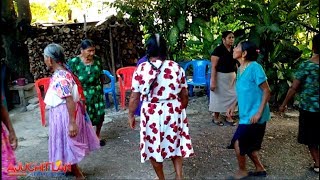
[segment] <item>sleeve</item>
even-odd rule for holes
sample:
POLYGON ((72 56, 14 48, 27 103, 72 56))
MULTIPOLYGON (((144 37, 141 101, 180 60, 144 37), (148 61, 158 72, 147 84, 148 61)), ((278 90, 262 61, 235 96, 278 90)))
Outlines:
POLYGON ((301 64, 300 65, 296 71, 294 75, 294 78, 301 81, 301 80, 305 79, 306 75, 307 75, 306 72, 308 71, 305 71, 306 67, 306 63, 304 62, 301 64))
POLYGON ((140 92, 140 90, 139 86, 142 81, 142 75, 141 75, 139 70, 140 68, 140 66, 138 66, 134 72, 132 80, 132 86, 131 88, 132 92, 140 92))
POLYGON ((57 95, 61 98, 65 98, 71 96, 72 96, 72 90, 73 86, 71 82, 69 82, 71 81, 65 78, 58 78, 60 79, 56 79, 56 81, 54 83, 53 89, 56 91, 57 95))
POLYGON ((257 85, 259 85, 266 81, 267 79, 267 77, 261 65, 257 63, 256 62, 256 66, 254 68, 254 80, 257 85))
POLYGON ((221 49, 220 51, 221 47, 220 49, 221 46, 218 46, 218 48, 217 46, 211 54, 211 56, 214 56, 221 57, 221 49))

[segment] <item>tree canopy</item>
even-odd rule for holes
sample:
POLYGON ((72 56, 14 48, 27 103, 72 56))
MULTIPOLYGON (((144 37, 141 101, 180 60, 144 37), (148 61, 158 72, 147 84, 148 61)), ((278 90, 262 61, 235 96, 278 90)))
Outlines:
MULTIPOLYGON (((313 0, 195 0, 116 0, 110 6, 118 9, 118 16, 122 16, 129 15, 131 21, 140 25, 147 36, 152 33, 160 33, 164 35, 168 42, 169 58, 179 61, 202 58, 209 59, 212 51, 221 41, 221 32, 228 30, 234 31, 236 38, 236 42, 247 39, 256 43, 261 51, 258 60, 266 70, 270 85, 274 93, 275 101, 282 98, 292 77, 292 72, 303 59, 310 57, 311 50, 310 45, 311 39, 315 33, 319 33, 319 0, 313 0)), ((30 7, 32 14, 32 22, 44 20, 52 17, 65 22, 70 21, 70 12, 79 8, 82 12, 99 3, 93 3, 89 0, 58 0, 51 3, 49 9, 38 3, 32 3, 29 6, 29 0, 3 0, 1 10, 3 16, 1 30, 7 32, 7 35, 2 37, 7 54, 10 50, 8 45, 16 40, 11 41, 9 37, 25 33, 16 33, 17 31, 9 31, 18 27, 23 27, 31 21, 30 7), (13 2, 16 2, 16 10, 14 10, 13 2)), ((103 5, 108 4, 107 0, 99 0, 103 5)), ((12 39, 21 39, 21 37, 12 39)))

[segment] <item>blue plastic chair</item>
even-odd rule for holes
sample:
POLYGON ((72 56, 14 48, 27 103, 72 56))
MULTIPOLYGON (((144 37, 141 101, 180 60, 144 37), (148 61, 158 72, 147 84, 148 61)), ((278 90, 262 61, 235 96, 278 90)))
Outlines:
POLYGON ((208 93, 209 85, 208 87, 207 76, 208 72, 210 72, 211 64, 212 63, 208 60, 206 59, 202 59, 200 60, 193 60, 185 64, 184 69, 187 72, 188 69, 191 65, 193 69, 193 75, 191 80, 187 80, 188 88, 189 92, 189 96, 192 97, 194 95, 193 90, 194 86, 205 86, 208 93))
POLYGON ((207 74, 206 84, 207 86, 206 90, 207 96, 209 99, 210 101, 210 87, 211 73, 211 69, 209 69, 209 72, 207 74))
POLYGON ((185 61, 182 61, 178 62, 179 66, 183 68, 184 70, 185 68, 183 67, 187 66, 185 65, 191 61, 189 60, 185 61))
POLYGON ((107 87, 103 88, 104 93, 105 95, 107 107, 110 107, 111 105, 109 99, 108 93, 112 93, 113 98, 114 102, 114 105, 117 112, 118 110, 118 103, 116 95, 115 86, 116 80, 114 76, 107 70, 103 70, 103 73, 111 80, 110 85, 110 87, 107 87))

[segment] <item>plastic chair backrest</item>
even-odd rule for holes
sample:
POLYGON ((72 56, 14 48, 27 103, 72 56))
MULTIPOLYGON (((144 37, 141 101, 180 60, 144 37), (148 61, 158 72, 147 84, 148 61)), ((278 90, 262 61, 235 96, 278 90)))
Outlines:
POLYGON ((187 71, 187 70, 191 65, 193 69, 193 77, 192 81, 195 83, 206 83, 206 75, 210 69, 211 65, 211 62, 208 60, 204 59, 202 60, 193 60, 189 62, 185 65, 184 70, 187 71))
POLYGON ((129 66, 127 67, 119 68, 116 72, 117 75, 120 88, 121 89, 127 90, 131 89, 132 81, 133 74, 136 68, 136 66, 129 66))
POLYGON ((110 83, 110 87, 108 87, 104 88, 104 92, 106 93, 111 92, 114 90, 115 90, 115 85, 116 81, 114 76, 107 70, 103 70, 103 73, 109 78, 111 82, 110 83))
POLYGON ((186 61, 182 61, 178 62, 179 66, 183 68, 185 71, 185 68, 186 64, 190 62, 190 60, 186 61))
POLYGON ((39 101, 40 110, 41 116, 41 120, 42 126, 44 126, 46 125, 45 110, 45 106, 46 106, 44 102, 44 98, 49 86, 50 82, 50 78, 48 77, 46 78, 42 78, 35 81, 35 86, 37 94, 39 101), (43 89, 40 89, 40 87, 43 87, 43 89))

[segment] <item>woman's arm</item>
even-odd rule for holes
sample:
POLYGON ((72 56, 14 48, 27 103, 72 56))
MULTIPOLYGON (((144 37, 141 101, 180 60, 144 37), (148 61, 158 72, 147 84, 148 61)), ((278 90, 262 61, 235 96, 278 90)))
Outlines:
POLYGON ((282 104, 279 108, 280 113, 281 112, 284 112, 286 106, 291 98, 294 97, 294 96, 300 85, 300 81, 296 79, 294 79, 292 85, 289 89, 285 98, 282 104))
POLYGON ((135 122, 134 113, 137 108, 139 104, 140 94, 139 92, 132 92, 130 96, 129 102, 129 106, 128 121, 130 128, 134 129, 135 127, 135 122))
POLYGON ((252 117, 251 118, 251 123, 254 124, 258 122, 258 121, 261 117, 264 109, 269 100, 271 95, 270 88, 267 81, 265 81, 258 86, 262 89, 263 93, 262 100, 257 113, 252 117))
POLYGON ((189 95, 188 97, 188 92, 187 88, 183 88, 179 94, 179 96, 181 100, 182 109, 183 109, 187 108, 188 104, 188 99, 189 95))
POLYGON ((217 56, 211 56, 211 77, 210 90, 213 91, 214 91, 216 87, 217 75, 216 67, 218 63, 219 59, 219 57, 217 56))
POLYGON ((2 104, 1 106, 1 117, 2 117, 1 119, 7 128, 9 132, 9 139, 12 149, 14 150, 16 149, 18 144, 17 141, 16 135, 14 129, 10 120, 9 115, 6 109, 2 104))
POLYGON ((76 124, 76 120, 75 116, 76 114, 76 105, 74 101, 73 102, 73 98, 72 96, 68 96, 67 98, 66 96, 66 103, 69 116, 69 134, 71 137, 75 137, 76 136, 78 132, 78 128, 76 124))

